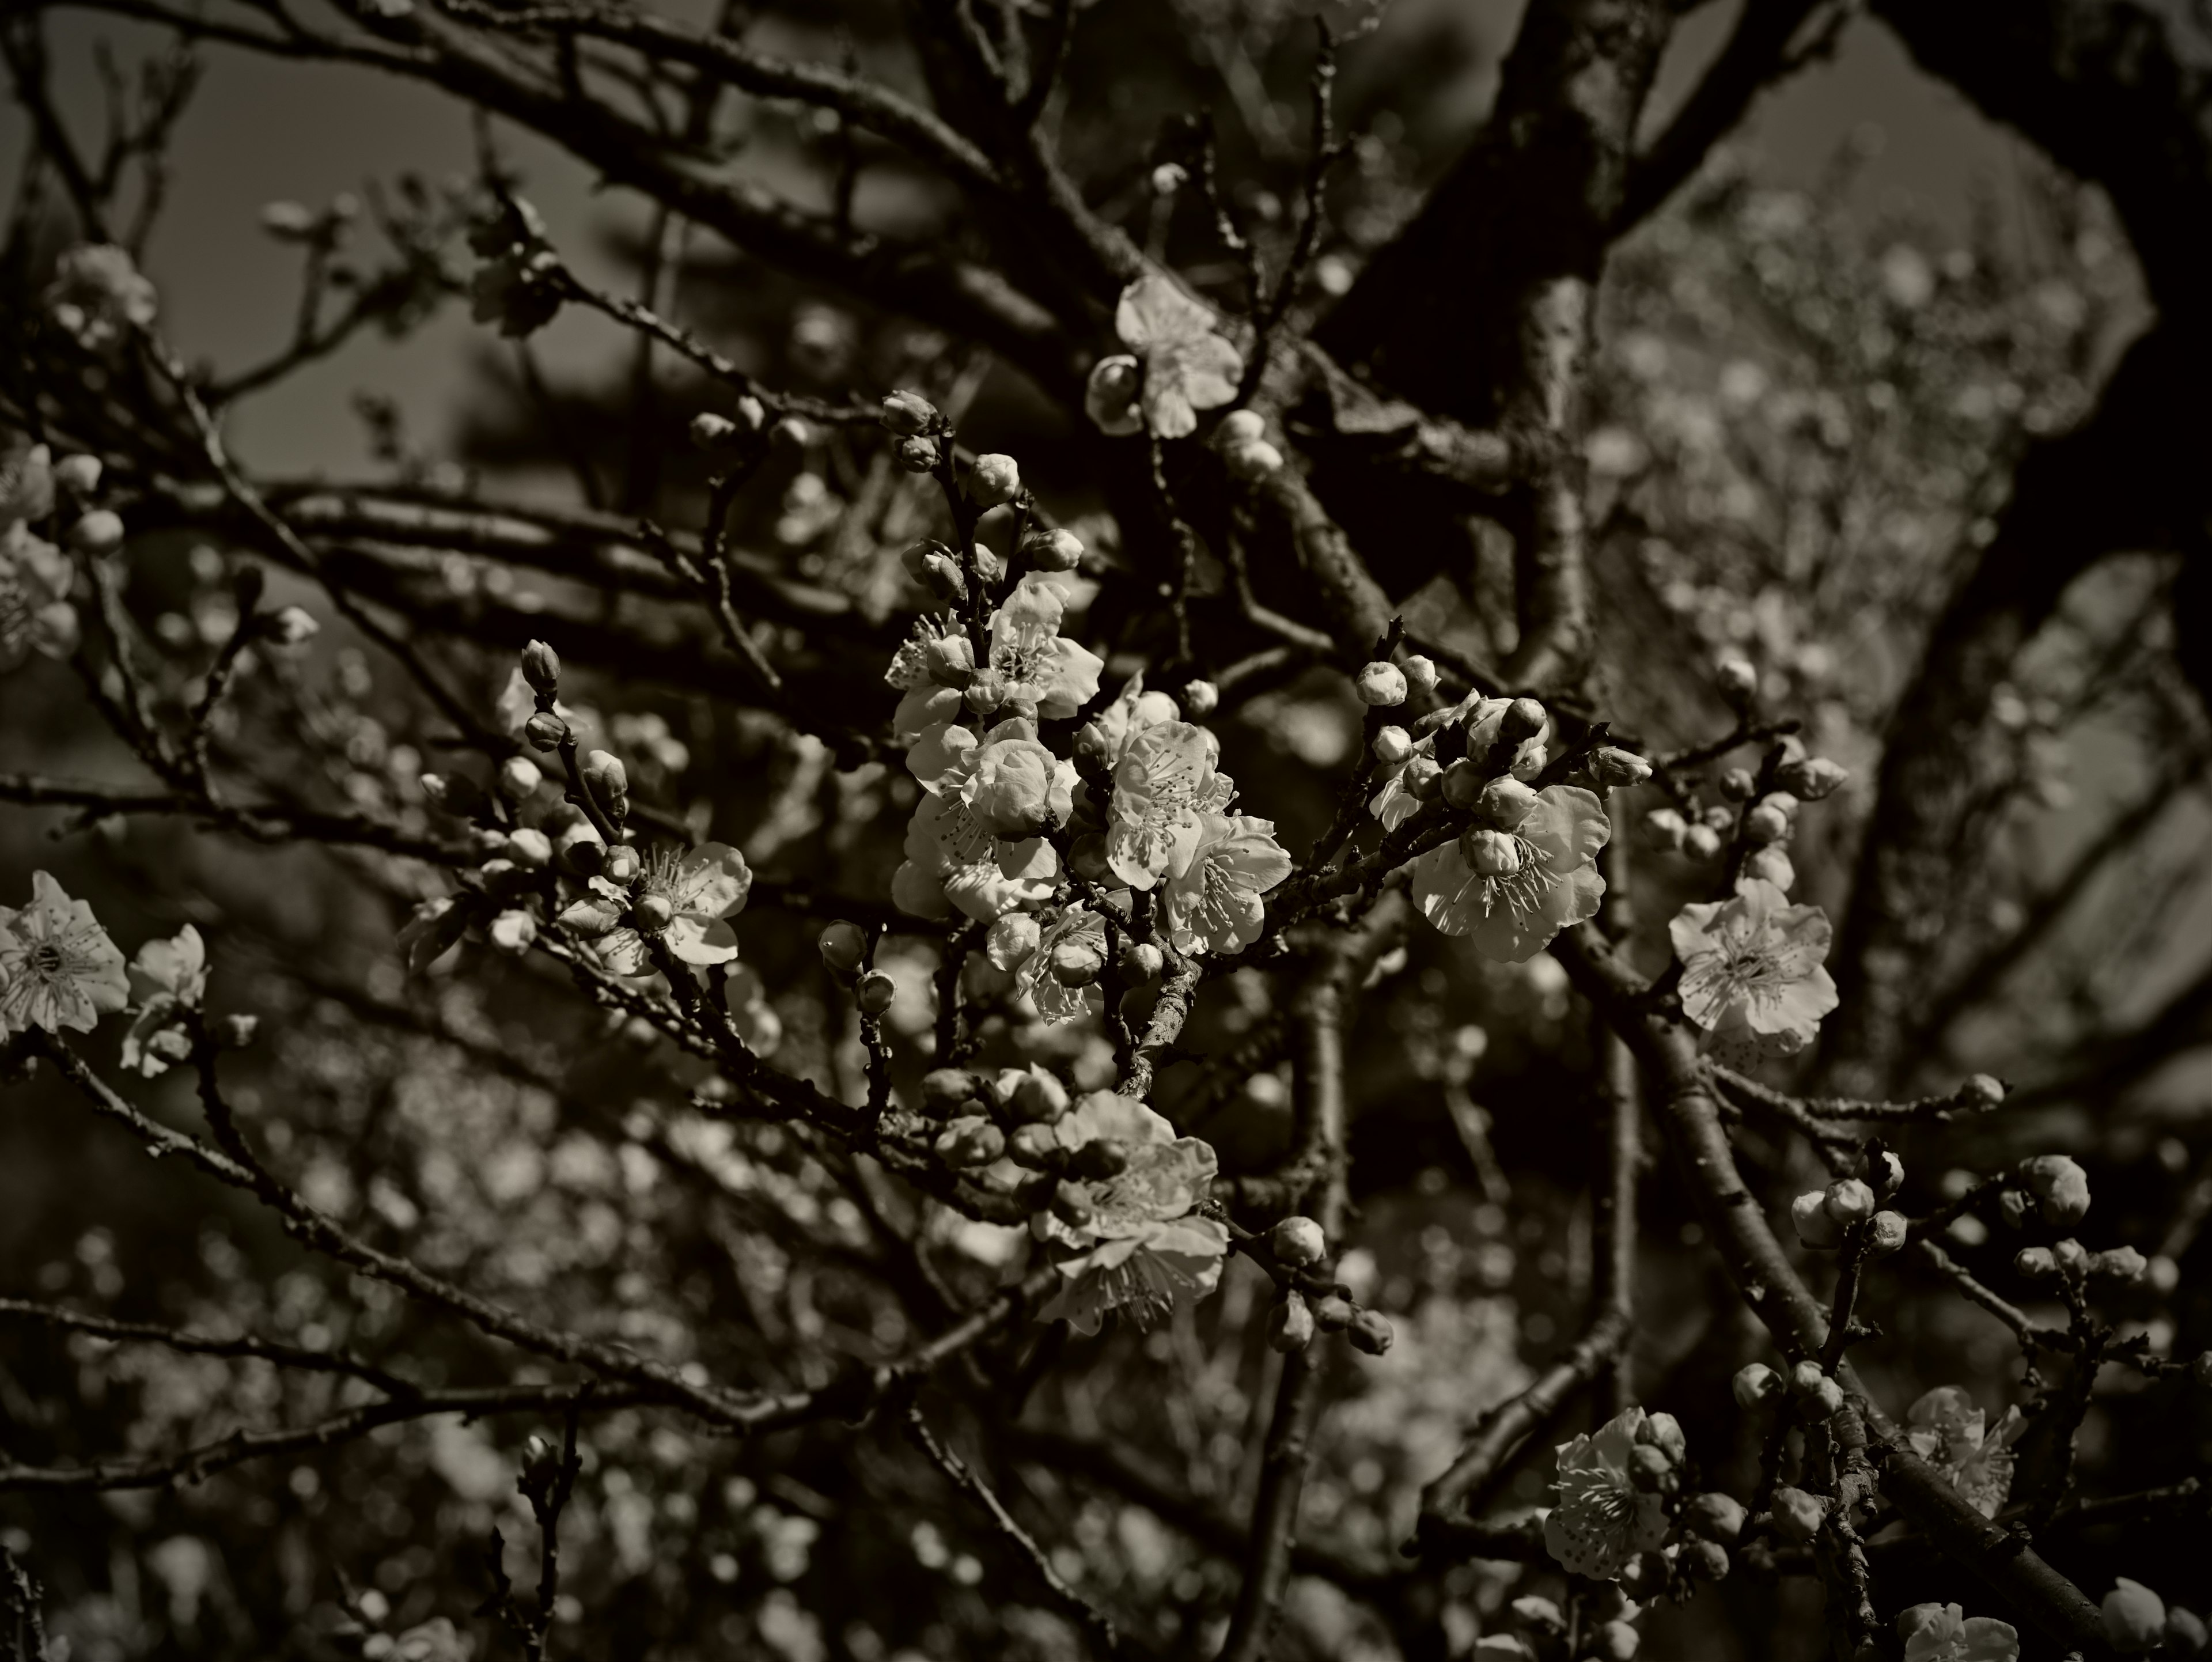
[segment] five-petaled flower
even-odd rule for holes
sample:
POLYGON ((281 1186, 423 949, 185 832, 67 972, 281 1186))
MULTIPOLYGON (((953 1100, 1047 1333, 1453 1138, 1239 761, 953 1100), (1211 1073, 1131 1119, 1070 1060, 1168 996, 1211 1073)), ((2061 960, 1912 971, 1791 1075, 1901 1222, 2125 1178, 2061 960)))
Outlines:
POLYGON ((1032 1231, 1051 1250, 1063 1281, 1052 1300, 1039 1311, 1040 1319, 1066 1319, 1079 1333, 1096 1333, 1106 1311, 1126 1306, 1142 1323, 1213 1289, 1228 1246, 1228 1232, 1219 1221, 1197 1215, 1218 1166, 1213 1148, 1200 1138, 1177 1137, 1170 1121, 1133 1099, 1100 1090, 1083 1097, 1053 1126, 1055 1142, 1070 1152, 1102 1140, 1117 1146, 1127 1164, 1112 1178, 1069 1184, 1067 1215, 1048 1210, 1035 1216, 1032 1231))
MULTIPOLYGON (((614 974, 629 977, 650 975, 656 970, 651 945, 658 939, 678 963, 703 967, 729 963, 738 956, 736 932, 726 920, 743 909, 750 888, 752 875, 739 850, 721 843, 705 843, 681 855, 657 850, 630 891, 632 918, 640 918, 640 903, 656 897, 667 902, 668 920, 656 928, 632 925, 615 928, 594 942, 600 959, 614 974)), ((613 887, 603 879, 594 880, 594 886, 613 887)))
POLYGON ((1670 924, 1670 938, 1684 968, 1679 989, 1685 1014, 1711 1036, 1707 1044, 1725 1062, 1753 1064, 1767 1056, 1792 1054, 1804 1048, 1838 1001, 1836 986, 1823 965, 1832 937, 1829 919, 1816 905, 1790 905, 1782 890, 1759 878, 1745 878, 1729 901, 1685 906, 1670 924))
POLYGON ((1213 313, 1164 275, 1151 272, 1125 288, 1116 310, 1116 331, 1132 354, 1104 357, 1094 367, 1086 393, 1086 411, 1103 431, 1118 436, 1146 429, 1158 439, 1180 438, 1195 430, 1198 410, 1218 407, 1234 399, 1243 368, 1241 354, 1216 328, 1213 313))
POLYGON ((1927 1603, 1907 1608, 1897 1618, 1898 1631, 1905 1644, 1905 1662, 2017 1662, 2020 1650, 2017 1631, 2009 1624, 1992 1617, 1964 1617, 1961 1605, 1927 1603))
POLYGON ((129 966, 129 979, 138 999, 138 1009, 122 1044, 121 1065, 149 1078, 191 1056, 190 1041, 182 1024, 184 1014, 201 1009, 207 980, 205 945, 196 927, 187 922, 174 938, 147 941, 129 966))
POLYGON ((1182 872, 1170 874, 1162 892, 1170 940, 1182 953, 1239 953, 1259 937, 1265 913, 1261 896, 1288 877, 1293 862, 1275 839, 1273 821, 1248 816, 1207 813, 1201 816, 1201 831, 1194 854, 1182 872))
POLYGON ((1985 1518, 1995 1518, 2008 1497, 2014 1460, 2013 1445, 2028 1428, 2016 1406, 2009 1405, 1996 1427, 1987 1427, 1985 1414, 1960 1387, 1946 1385, 1928 1391, 1909 1409, 1907 1439, 1915 1452, 1937 1467, 1966 1501, 1985 1518))
POLYGON ((1446 935, 1466 936, 1482 955, 1503 961, 1524 962, 1543 949, 1563 929, 1595 916, 1606 886, 1593 862, 1609 838, 1610 825, 1595 795, 1581 788, 1554 785, 1540 791, 1528 815, 1510 834, 1518 861, 1516 869, 1494 875, 1480 874, 1469 865, 1458 839, 1442 844, 1413 861, 1413 898, 1428 921, 1446 935))
POLYGON ((1662 1495, 1638 1488, 1632 1473, 1637 1434, 1647 1416, 1641 1408, 1632 1407, 1591 1434, 1583 1434, 1557 1447, 1557 1500, 1543 1524, 1546 1546, 1550 1555, 1570 1572, 1595 1580, 1617 1580, 1639 1554, 1659 1548, 1669 1527, 1662 1495))
POLYGON ((59 549, 33 533, 27 524, 18 521, 0 533, 0 673, 15 668, 31 651, 58 659, 73 651, 78 636, 77 618, 69 599, 74 573, 68 557, 59 549))
POLYGON ((33 873, 32 904, 20 911, 0 908, 0 1032, 10 1034, 39 1027, 51 1033, 67 1028, 90 1032, 100 1014, 124 1009, 131 990, 124 957, 98 922, 88 902, 71 899, 52 877, 42 870, 33 873))
POLYGON ((925 731, 908 752, 908 767, 925 790, 908 827, 902 863, 893 877, 893 901, 912 915, 940 918, 955 907, 976 921, 988 922, 1019 907, 1040 904, 1049 896, 1060 868, 1057 853, 1039 833, 1048 824, 1064 824, 1071 814, 1076 770, 1037 744, 1035 724, 1015 718, 1000 723, 979 737, 967 728, 943 722, 925 731))
POLYGON ((1107 860, 1115 874, 1136 889, 1152 890, 1162 876, 1182 875, 1195 854, 1207 817, 1226 807, 1233 794, 1232 782, 1214 770, 1219 743, 1209 731, 1187 722, 1169 721, 1143 731, 1130 741, 1114 770, 1114 787, 1108 811, 1107 860))

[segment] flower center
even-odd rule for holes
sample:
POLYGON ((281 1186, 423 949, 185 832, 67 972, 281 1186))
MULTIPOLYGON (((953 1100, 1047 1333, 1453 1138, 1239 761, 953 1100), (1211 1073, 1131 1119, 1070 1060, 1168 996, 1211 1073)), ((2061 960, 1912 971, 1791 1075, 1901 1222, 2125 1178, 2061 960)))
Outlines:
POLYGON ((1526 916, 1536 910, 1555 880, 1548 869, 1553 856, 1516 832, 1511 837, 1520 861, 1518 869, 1509 874, 1485 880, 1484 899, 1485 916, 1501 905, 1517 918, 1526 916))
POLYGON ((66 959, 61 947, 51 942, 41 942, 31 949, 27 956, 28 967, 31 973, 42 978, 52 978, 59 976, 64 969, 66 959))

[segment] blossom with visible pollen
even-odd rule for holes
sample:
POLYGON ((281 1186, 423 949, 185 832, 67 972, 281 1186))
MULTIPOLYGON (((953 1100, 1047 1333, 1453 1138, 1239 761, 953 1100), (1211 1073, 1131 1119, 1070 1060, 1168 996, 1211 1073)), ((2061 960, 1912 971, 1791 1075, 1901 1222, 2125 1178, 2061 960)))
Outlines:
POLYGON ((0 907, 0 1030, 10 1034, 40 1028, 52 1034, 64 1028, 90 1032, 101 1014, 121 1011, 129 1001, 130 988, 124 956, 100 925, 87 902, 72 899, 46 872, 33 873, 32 904, 17 912, 0 907))
POLYGON ((1838 1000, 1836 986, 1823 965, 1832 937, 1829 920, 1818 906, 1789 904, 1782 890, 1759 878, 1740 881, 1736 895, 1726 902, 1685 906, 1670 924, 1670 938, 1684 968, 1679 989, 1685 1014, 1712 1036, 1708 1044, 1725 1061, 1754 1063, 1764 1057, 1802 1050, 1838 1000))
POLYGON ((1067 1184, 1060 1209, 1036 1214, 1031 1229, 1053 1254, 1062 1285, 1039 1312, 1040 1320, 1066 1319, 1078 1332, 1096 1333, 1107 1310, 1125 1308, 1143 1323, 1215 1288, 1229 1243, 1224 1225, 1196 1214, 1218 1167, 1213 1148, 1200 1139, 1176 1136, 1170 1122, 1135 1099, 1100 1090, 1083 1097, 1051 1126, 1054 1144, 1071 1153, 1103 1141, 1115 1146, 1123 1163, 1109 1178, 1067 1184))
MULTIPOLYGON (((742 909, 749 894, 752 875, 739 851, 726 844, 708 842, 682 854, 657 849, 632 890, 632 914, 640 918, 658 918, 665 904, 667 916, 652 932, 681 963, 705 966, 730 963, 739 954, 735 932, 726 920, 742 909)), ((654 970, 647 934, 634 927, 621 927, 604 934, 593 945, 611 971, 622 976, 650 975, 654 970)))
POLYGON ((1472 868, 1458 838, 1420 855, 1412 864, 1413 899, 1429 922, 1448 936, 1467 936, 1484 957, 1522 963, 1543 949, 1562 929, 1595 916, 1606 886, 1593 862, 1610 836, 1610 824, 1595 794, 1581 788, 1553 785, 1537 794, 1524 819, 1508 833, 1519 861, 1513 870, 1487 876, 1472 868))
POLYGON ((1146 730, 1131 741, 1114 770, 1114 788, 1108 811, 1107 858, 1112 871, 1134 889, 1152 890, 1163 875, 1181 875, 1194 857, 1205 828, 1205 817, 1226 807, 1234 791, 1230 780, 1214 770, 1218 743, 1207 730, 1183 721, 1167 721, 1146 730))
POLYGON ((1544 1523, 1545 1544, 1550 1555, 1570 1572, 1595 1580, 1616 1580, 1638 1555, 1659 1548, 1668 1528, 1663 1496, 1638 1488, 1632 1475, 1637 1434, 1647 1419, 1643 1409, 1632 1407, 1591 1434, 1581 1434, 1557 1447, 1557 1500, 1544 1523))
POLYGON ((1977 1512, 1993 1519, 2008 1498, 2015 1456, 2012 1446, 2028 1428, 2016 1406, 2009 1406, 1996 1427, 1987 1427, 1984 1411, 1974 1404, 1966 1391, 1956 1386, 1941 1386, 1923 1394, 1907 1411, 1907 1439, 1914 1452, 1936 1466, 1977 1512))
POLYGON ((208 978, 204 943, 196 928, 188 922, 173 939, 148 941, 130 965, 128 975, 139 998, 139 1009, 122 1044, 120 1065, 149 1078, 190 1056, 190 1042, 179 1022, 183 1013, 201 1008, 208 978))
POLYGON ((1264 915, 1263 894, 1284 880, 1292 869, 1291 859, 1275 839, 1273 821, 1247 816, 1210 814, 1205 816, 1196 849, 1182 873, 1170 876, 1162 892, 1170 941, 1180 952, 1240 953, 1259 937, 1264 915))
POLYGON ((1164 276, 1150 272, 1124 289, 1116 309, 1116 332, 1131 353, 1103 358, 1094 367, 1086 392, 1086 411, 1103 432, 1118 436, 1146 429, 1157 438, 1185 437, 1197 428, 1197 411, 1226 405, 1235 398, 1244 365, 1235 346, 1216 331, 1213 313, 1164 276))

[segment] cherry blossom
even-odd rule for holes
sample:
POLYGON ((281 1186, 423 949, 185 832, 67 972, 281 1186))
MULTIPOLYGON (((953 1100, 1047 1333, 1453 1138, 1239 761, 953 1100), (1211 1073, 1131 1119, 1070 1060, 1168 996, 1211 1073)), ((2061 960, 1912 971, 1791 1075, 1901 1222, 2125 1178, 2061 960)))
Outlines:
POLYGON ((55 279, 46 293, 46 302, 56 321, 88 350, 105 351, 117 344, 131 330, 151 325, 157 312, 156 295, 153 284, 137 271, 128 252, 112 244, 83 245, 64 253, 57 262, 55 279))
POLYGON ((1683 966, 1680 991, 1685 1014, 1711 1036, 1707 1044, 1723 1059, 1747 1063, 1803 1050, 1838 1000, 1835 984, 1823 965, 1831 939, 1830 922, 1818 906, 1789 904, 1782 890, 1758 878, 1746 878, 1729 901, 1685 906, 1670 925, 1670 937, 1683 966))
POLYGON ((187 922, 174 938, 146 941, 129 966, 129 978, 139 1001, 139 1009, 122 1044, 121 1065, 149 1078, 190 1056, 190 1043, 179 1023, 183 1013, 201 1008, 208 975, 204 944, 196 927, 187 922))
POLYGON ((0 1032, 92 1031, 100 1014, 124 1010, 129 1000, 130 988, 124 957, 98 922, 88 902, 74 899, 44 870, 33 874, 33 903, 20 911, 0 908, 0 1032))
POLYGON ((1288 877, 1293 862, 1275 838, 1273 821, 1248 816, 1209 813, 1202 816, 1202 829, 1194 855, 1182 871, 1169 877, 1162 893, 1170 939, 1178 951, 1237 953, 1258 939, 1265 913, 1261 896, 1288 877))
POLYGON ((1937 1467, 1967 1501, 1985 1518, 1995 1518, 2008 1497, 2015 1458, 2013 1446, 2028 1428, 2016 1406, 2008 1406, 1996 1427, 1987 1427, 1985 1414, 1960 1387, 1947 1385, 1929 1391, 1909 1409, 1907 1439, 1915 1452, 1937 1467))
POLYGON ((1107 857, 1112 871, 1135 889, 1151 890, 1163 875, 1181 875, 1194 857, 1205 827, 1205 816, 1226 807, 1233 794, 1232 782, 1214 770, 1219 744, 1208 731, 1183 721, 1168 721, 1142 732, 1132 740, 1115 769, 1113 792, 1108 812, 1107 857))
POLYGON ((1124 289, 1116 310, 1116 331, 1131 355, 1108 356, 1094 367, 1086 393, 1086 411, 1103 432, 1118 436, 1146 429, 1158 439, 1182 438, 1196 429, 1198 411, 1224 405, 1236 397, 1243 362, 1236 347, 1216 331, 1213 314, 1165 276, 1150 272, 1124 289))
POLYGON ((1064 908, 1042 921, 1037 946, 1015 970, 1017 991, 1032 1001, 1042 1019, 1048 1023, 1065 1022, 1103 1008, 1103 995, 1093 981, 1065 982, 1054 971, 1054 948, 1069 947, 1088 949, 1103 964, 1106 945, 1105 919, 1098 914, 1079 905, 1064 908))
POLYGON ((1610 825, 1595 795, 1581 788, 1553 785, 1541 790, 1523 821, 1510 834, 1518 857, 1517 869, 1498 875, 1480 875, 1470 866, 1457 838, 1433 849, 1413 861, 1413 896, 1425 917, 1443 934, 1468 937, 1480 954, 1501 961, 1524 962, 1542 950, 1564 928, 1594 916, 1604 892, 1604 881, 1593 862, 1610 836, 1610 825))
MULTIPOLYGON (((726 920, 742 910, 750 892, 752 876, 740 851, 726 844, 708 842, 682 854, 658 850, 632 890, 632 915, 635 917, 649 899, 665 902, 668 919, 656 929, 643 930, 634 925, 614 928, 595 942, 599 957, 613 973, 626 977, 648 975, 655 971, 650 944, 654 938, 662 941, 673 958, 682 963, 702 967, 730 963, 739 955, 735 932, 726 920)), ((621 893, 603 878, 594 884, 621 893)))
POLYGON ((58 659, 74 650, 78 636, 77 618, 68 599, 74 578, 72 565, 58 548, 33 534, 24 522, 17 521, 0 533, 0 673, 15 668, 32 652, 58 659))
POLYGON ((1557 1447, 1557 1501, 1544 1519, 1546 1549, 1554 1560, 1572 1573, 1596 1580, 1616 1580, 1639 1554, 1656 1549, 1665 1539, 1668 1524, 1661 1495, 1638 1489, 1632 1474, 1633 1452, 1646 1416, 1643 1409, 1632 1407, 1591 1434, 1583 1434, 1557 1447))

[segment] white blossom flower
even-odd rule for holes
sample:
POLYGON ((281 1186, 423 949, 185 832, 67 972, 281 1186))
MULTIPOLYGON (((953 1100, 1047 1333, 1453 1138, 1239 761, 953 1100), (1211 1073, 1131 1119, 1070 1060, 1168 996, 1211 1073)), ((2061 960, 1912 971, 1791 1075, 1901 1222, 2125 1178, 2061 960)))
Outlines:
POLYGON ((986 923, 1017 908, 1040 904, 1048 897, 1060 870, 1057 852, 1041 835, 1003 836, 1024 819, 1040 829, 1046 817, 1063 825, 1073 813, 1073 764, 1053 758, 1037 741, 1033 723, 1017 718, 999 723, 980 737, 967 728, 942 723, 921 734, 908 752, 908 766, 925 792, 908 825, 902 864, 893 878, 893 901, 913 915, 941 918, 955 908, 986 923), (1013 766, 1013 751, 1001 751, 996 758, 1011 764, 1005 770, 985 766, 1000 746, 1012 746, 1034 766, 1013 766))
POLYGON ((1766 1056, 1791 1054, 1805 1047, 1838 1000, 1835 984, 1823 965, 1832 937, 1829 920, 1816 905, 1790 905, 1782 890, 1758 878, 1741 880, 1735 896, 1725 902, 1685 906, 1670 925, 1670 938, 1684 967, 1680 989, 1684 1013, 1712 1037, 1707 1044, 1726 1061, 1752 1064, 1766 1056))
POLYGON ((1032 1230, 1052 1252, 1063 1284, 1039 1313, 1041 1319, 1066 1319, 1079 1333, 1096 1333, 1107 1310, 1127 1307, 1141 1324, 1214 1288, 1228 1247, 1228 1232, 1219 1221, 1196 1215, 1218 1167, 1213 1148, 1200 1139, 1176 1136, 1170 1122, 1133 1099, 1103 1091, 1083 1096, 1054 1126, 1054 1141, 1070 1151, 1103 1139, 1118 1145, 1127 1164, 1109 1178, 1069 1184, 1080 1223, 1052 1211, 1036 1214, 1032 1230))
POLYGON ((1518 869, 1501 875, 1482 876, 1469 866, 1457 838, 1419 855, 1412 864, 1413 899, 1429 922, 1447 936, 1466 936, 1486 958, 1523 963, 1542 950, 1563 929, 1595 916, 1606 886, 1593 862, 1608 839, 1611 826, 1595 794, 1580 788, 1554 785, 1540 790, 1526 818, 1510 834, 1519 858, 1518 869))
POLYGON ((148 1078, 190 1056, 189 1041, 179 1023, 182 1012, 199 1010, 204 1000, 208 971, 204 944, 197 928, 188 922, 173 939, 147 941, 129 966, 129 979, 140 1001, 138 1011, 122 1044, 120 1064, 148 1078))
POLYGON ((1118 436, 1147 428, 1156 438, 1183 437, 1195 430, 1198 410, 1218 407, 1234 399, 1244 364, 1235 346, 1216 331, 1214 314, 1164 274, 1147 273, 1123 290, 1116 311, 1116 331, 1133 356, 1109 356, 1094 367, 1086 393, 1086 411, 1103 432, 1118 436))
POLYGON ((1591 1434, 1580 1434, 1557 1448, 1557 1501, 1544 1519, 1545 1543, 1549 1555, 1570 1572, 1596 1580, 1616 1580, 1637 1555, 1660 1547, 1668 1529, 1662 1496, 1638 1489, 1632 1474, 1632 1451, 1646 1416, 1643 1409, 1632 1407, 1591 1434))
POLYGON ((52 1033, 65 1028, 90 1032, 101 1014, 121 1011, 129 1001, 130 986, 123 955, 100 925, 88 903, 71 899, 52 876, 42 870, 33 873, 32 904, 18 912, 0 907, 0 1032, 13 1034, 37 1027, 52 1033))
POLYGON ((156 294, 152 283, 138 271, 126 250, 112 244, 79 246, 64 253, 57 263, 56 277, 46 293, 46 303, 55 321, 88 350, 103 351, 117 344, 130 330, 150 326, 156 314, 156 294))
POLYGON ((1109 772, 1117 766, 1131 745, 1143 734, 1164 724, 1178 721, 1182 713, 1175 699, 1166 692, 1145 691, 1141 673, 1133 675, 1110 703, 1086 724, 1079 736, 1079 746, 1092 752, 1109 772))
POLYGON ((1994 1519, 2008 1497, 2015 1458, 2013 1446, 2028 1428, 2016 1406, 2009 1405, 1995 1428, 1987 1427, 1984 1413, 1960 1386, 1941 1386, 1923 1395, 1907 1412, 1907 1439, 1915 1452, 1936 1466, 1982 1517, 1994 1519))
POLYGON ((6 531, 20 522, 45 519, 53 510, 56 476, 49 446, 26 444, 20 435, 10 435, 0 456, 0 531, 6 531))
POLYGON ((1261 896, 1284 880, 1292 869, 1291 859, 1275 839, 1273 821, 1247 816, 1206 813, 1194 855, 1182 871, 1170 876, 1162 892, 1170 940, 1182 953, 1239 953, 1258 938, 1265 913, 1261 896))
POLYGON ((1103 965, 1106 944, 1105 920, 1098 914, 1079 905, 1066 907, 1042 920, 1037 946, 1015 971, 1017 991, 1032 1001, 1042 1020, 1048 1023, 1065 1022, 1103 1008, 1103 994, 1095 983, 1066 985, 1053 973, 1055 948, 1073 947, 1092 950, 1103 965))
POLYGON ((15 668, 31 651, 58 659, 74 650, 78 636, 77 616, 68 599, 75 575, 68 557, 54 545, 33 533, 24 521, 16 521, 0 533, 0 673, 15 668))
POLYGON ((1992 1617, 1964 1617, 1960 1604, 1923 1604, 1904 1610, 1897 1619, 1898 1632, 1905 1643, 1905 1662, 2017 1662, 2020 1652, 2017 1631, 2009 1624, 1992 1617))
MULTIPOLYGON (((744 908, 753 877, 739 850, 721 843, 706 843, 682 854, 657 849, 633 889, 635 900, 659 896, 667 902, 672 916, 656 934, 677 961, 698 967, 729 963, 738 956, 736 933, 726 920, 744 908)), ((626 926, 609 931, 594 943, 598 954, 611 972, 627 977, 653 973, 649 938, 636 928, 626 926)))
POLYGON ((1206 815, 1226 807, 1234 792, 1231 781, 1214 770, 1219 743, 1209 731, 1187 722, 1169 721, 1142 732, 1131 740, 1114 770, 1114 788, 1108 811, 1107 861, 1113 872, 1133 887, 1150 891, 1163 875, 1181 876, 1195 854, 1206 815))
POLYGON ((1006 685, 1002 713, 1035 720, 1070 718, 1097 695, 1103 659, 1060 633, 1067 602, 1059 580, 1048 574, 1031 573, 1019 581, 990 618, 989 667, 999 673, 1006 685))

